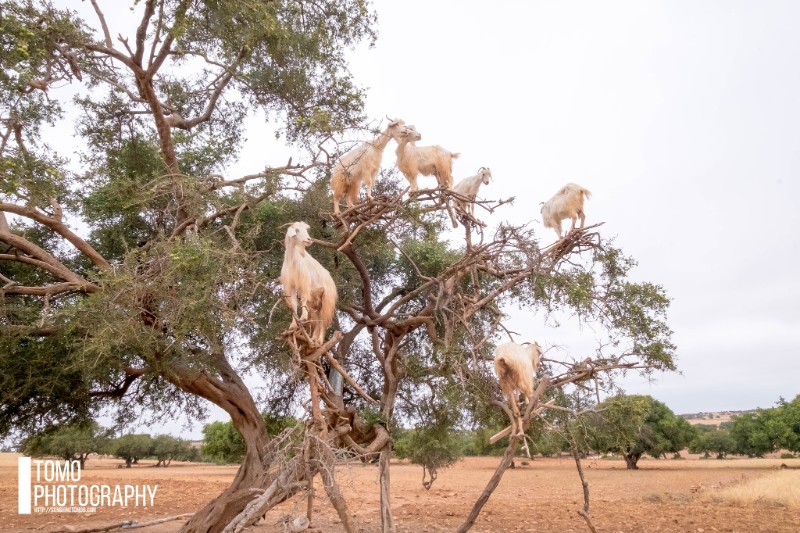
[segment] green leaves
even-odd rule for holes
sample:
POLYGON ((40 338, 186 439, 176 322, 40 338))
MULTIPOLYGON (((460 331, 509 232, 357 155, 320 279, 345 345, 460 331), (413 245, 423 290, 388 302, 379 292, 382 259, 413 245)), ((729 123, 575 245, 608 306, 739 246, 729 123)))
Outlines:
POLYGON ((633 456, 636 460, 645 453, 657 458, 667 453, 675 453, 687 446, 695 435, 695 431, 684 418, 677 416, 664 404, 649 396, 627 395, 619 395, 606 400, 599 405, 596 412, 590 414, 587 419, 588 431, 588 441, 592 449, 602 452, 610 452, 633 456))
POLYGON ((730 435, 735 444, 734 449, 735 453, 759 457, 779 449, 786 449, 793 452, 800 452, 800 395, 790 402, 781 399, 776 407, 767 409, 760 409, 755 413, 744 413, 731 419, 730 435))
POLYGON ((35 457, 55 456, 68 460, 80 460, 83 467, 83 460, 89 453, 103 453, 108 444, 111 432, 94 422, 68 424, 50 428, 46 431, 27 438, 22 444, 21 449, 24 454, 35 457))

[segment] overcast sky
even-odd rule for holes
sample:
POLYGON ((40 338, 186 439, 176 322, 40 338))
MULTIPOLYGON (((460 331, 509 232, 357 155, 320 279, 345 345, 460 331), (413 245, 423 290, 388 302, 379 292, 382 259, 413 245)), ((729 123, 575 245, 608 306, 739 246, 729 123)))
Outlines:
MULTIPOLYGON (((662 284, 673 300, 668 322, 675 331, 680 375, 661 376, 652 385, 636 378, 626 381, 629 392, 653 395, 678 413, 771 407, 780 396, 792 398, 800 392, 800 282, 797 277, 800 244, 797 234, 800 187, 800 70, 798 66, 800 3, 789 1, 546 1, 445 2, 380 0, 374 3, 379 16, 379 38, 375 47, 355 50, 351 67, 357 83, 367 89, 367 113, 376 120, 388 114, 414 124, 424 137, 419 145, 439 144, 462 155, 454 164, 455 179, 474 174, 480 166, 490 166, 495 180, 480 192, 484 198, 517 197, 515 205, 492 217, 481 215, 491 226, 505 220, 518 223, 540 218, 539 205, 567 182, 577 182, 594 193, 585 207, 587 224, 606 222, 600 231, 640 262, 633 277, 662 284)), ((265 140, 273 131, 256 123, 242 158, 229 177, 284 162, 281 146, 265 156, 265 140)), ((560 344, 570 351, 592 350, 593 332, 537 327, 528 333, 544 345, 560 344)), ((395 143, 389 143, 383 166, 393 165, 395 143)), ((527 319, 522 312, 510 321, 521 332, 527 319)), ((185 436, 199 437, 200 424, 185 436)), ((433 178, 422 178, 420 186, 433 185, 433 178)), ((556 234, 537 225, 547 238, 556 234)))

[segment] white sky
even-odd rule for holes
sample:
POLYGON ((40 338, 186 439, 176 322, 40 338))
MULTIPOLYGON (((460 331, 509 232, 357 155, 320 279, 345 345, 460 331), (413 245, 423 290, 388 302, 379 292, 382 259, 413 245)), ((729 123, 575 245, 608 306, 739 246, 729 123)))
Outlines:
MULTIPOLYGON (((520 223, 539 217, 539 204, 570 180, 589 188, 594 195, 586 205, 587 223, 606 222, 600 231, 640 262, 634 278, 663 284, 674 301, 669 316, 682 374, 662 376, 652 385, 640 379, 629 380, 628 392, 653 395, 678 413, 772 406, 780 395, 790 399, 799 393, 800 357, 800 283, 796 275, 800 243, 795 231, 799 217, 795 204, 800 195, 800 74, 798 67, 800 4, 792 1, 505 1, 486 2, 464 1, 377 0, 380 36, 374 49, 359 48, 353 55, 352 70, 358 84, 368 89, 367 111, 376 120, 388 115, 405 119, 423 133, 420 145, 439 144, 462 155, 454 164, 455 179, 474 174, 480 166, 490 166, 495 180, 480 195, 493 198, 517 197, 516 204, 494 217, 482 217, 493 226, 503 220, 520 223)), ((264 147, 273 129, 255 128, 233 177, 286 160, 279 146, 274 161, 264 147)), ((591 332, 537 328, 529 333, 543 344, 562 344, 577 351, 593 349, 591 332)), ((393 165, 395 143, 389 143, 383 166, 393 165)), ((201 424, 184 436, 199 437, 201 424)), ((433 185, 433 178, 422 178, 420 186, 433 185)), ((537 225, 549 239, 556 234, 537 225)))

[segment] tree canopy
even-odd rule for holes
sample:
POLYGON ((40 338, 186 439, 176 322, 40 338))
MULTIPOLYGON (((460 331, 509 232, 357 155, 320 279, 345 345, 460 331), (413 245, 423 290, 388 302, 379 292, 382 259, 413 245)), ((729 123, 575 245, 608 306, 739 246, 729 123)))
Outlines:
POLYGON ((110 441, 105 450, 111 455, 125 460, 126 468, 131 468, 131 464, 136 464, 141 459, 148 456, 153 455, 154 447, 154 442, 152 437, 148 434, 126 434, 118 437, 110 441))
POLYGON ((30 436, 23 441, 20 448, 25 455, 36 457, 49 456, 56 456, 68 461, 78 460, 82 469, 86 460, 91 453, 104 453, 112 434, 111 430, 102 427, 92 421, 91 423, 76 423, 63 426, 50 428, 45 432, 30 436))
POLYGON ((663 403, 649 396, 629 395, 622 395, 607 399, 599 405, 597 411, 590 415, 589 443, 592 449, 603 452, 619 453, 624 456, 628 469, 636 469, 639 460, 645 453, 657 459, 668 453, 676 453, 688 446, 695 435, 695 431, 685 419, 676 415, 663 403))
POLYGON ((762 457, 766 454, 782 448, 794 452, 800 451, 800 395, 789 402, 782 398, 778 402, 776 407, 765 409, 759 409, 753 413, 745 413, 731 418, 730 435, 734 442, 733 452, 751 457, 762 457))

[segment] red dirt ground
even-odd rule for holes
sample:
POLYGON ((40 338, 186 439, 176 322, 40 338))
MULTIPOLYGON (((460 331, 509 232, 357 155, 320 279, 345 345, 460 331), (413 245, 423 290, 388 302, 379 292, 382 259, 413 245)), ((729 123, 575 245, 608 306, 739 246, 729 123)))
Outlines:
MULTIPOLYGON (((800 531, 800 508, 757 502, 747 505, 727 503, 711 496, 718 488, 773 474, 780 462, 800 464, 800 460, 642 460, 638 471, 626 471, 622 461, 611 460, 583 461, 591 493, 591 514, 598 532, 742 532, 794 533, 800 531)), ((154 508, 99 508, 96 512, 17 515, 17 470, 15 454, 0 454, 0 530, 5 532, 66 531, 117 523, 126 520, 144 521, 196 511, 226 487, 235 473, 236 467, 183 464, 154 469, 151 462, 130 469, 118 468, 118 460, 89 458, 79 484, 157 484, 154 508)), ((518 458, 516 470, 509 469, 472 530, 476 532, 579 532, 590 531, 576 512, 583 504, 580 482, 572 458, 535 460, 524 466, 518 458)), ((429 492, 422 487, 420 466, 394 463, 391 473, 393 507, 398 533, 454 531, 463 521, 499 462, 499 458, 468 458, 442 472, 429 492)), ((341 465, 336 475, 357 523, 363 532, 380 532, 377 467, 358 464, 341 465)), ((265 520, 250 530, 259 533, 283 533, 281 519, 286 515, 298 516, 305 513, 306 501, 299 496, 268 513, 265 520)), ((344 531, 319 486, 311 531, 323 532, 344 531)), ((175 532, 183 522, 177 520, 136 530, 143 533, 175 532)))

